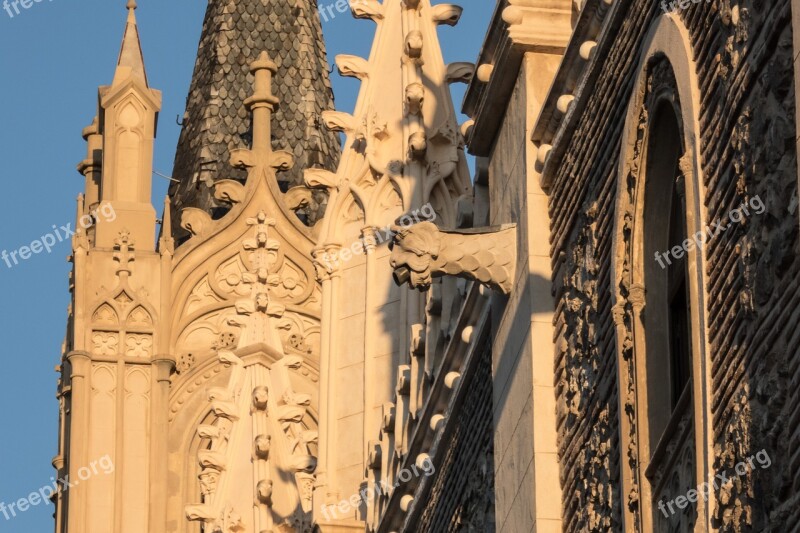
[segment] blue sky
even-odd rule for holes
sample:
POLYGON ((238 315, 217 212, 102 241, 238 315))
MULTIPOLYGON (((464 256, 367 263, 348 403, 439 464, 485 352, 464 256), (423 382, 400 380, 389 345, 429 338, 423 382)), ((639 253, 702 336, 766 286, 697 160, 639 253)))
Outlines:
MULTIPOLYGON (((13 17, 0 9, 0 183, 6 199, 0 213, 0 250, 13 251, 52 231, 52 227, 74 222, 76 198, 84 182, 74 167, 85 155, 85 144, 80 134, 96 112, 97 87, 111 82, 125 20, 125 0, 40 0, 13 17)), ((0 387, 0 502, 11 503, 49 484, 54 471, 49 463, 57 450, 56 366, 59 362, 68 302, 69 244, 57 244, 51 253, 39 253, 10 269, 0 261, 0 324, 2 336, 0 387)), ((183 113, 206 3, 202 0, 140 0, 137 14, 150 84, 164 93, 155 151, 155 170, 170 176, 179 129, 174 119, 183 113)), ((440 31, 446 61, 475 61, 495 3, 489 0, 471 0, 457 28, 443 27, 440 31)), ((367 56, 371 46, 374 24, 339 13, 323 25, 330 59, 341 53, 367 56)), ((0 532, 52 532, 52 506, 39 505, 7 522, 0 513, 0 532)), ((338 110, 352 111, 359 82, 332 75, 338 110)), ((163 198, 168 182, 154 175, 154 196, 163 198)), ((463 95, 463 86, 455 86, 454 94, 457 108, 463 95)), ((321 7, 335 0, 319 0, 321 7)))

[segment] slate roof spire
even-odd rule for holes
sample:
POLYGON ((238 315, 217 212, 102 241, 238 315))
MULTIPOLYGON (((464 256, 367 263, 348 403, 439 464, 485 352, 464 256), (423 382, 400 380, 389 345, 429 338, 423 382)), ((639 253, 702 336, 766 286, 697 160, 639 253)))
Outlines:
POLYGON ((289 150, 295 155, 295 168, 278 176, 286 188, 303 184, 303 169, 315 167, 336 170, 341 146, 337 134, 326 129, 319 118, 323 111, 334 109, 327 57, 316 0, 210 0, 205 17, 173 171, 174 182, 169 191, 173 207, 173 235, 182 236, 185 232, 177 226, 182 208, 195 206, 212 214, 219 207, 213 197, 212 183, 221 179, 245 180, 246 172, 229 166, 230 150, 251 147, 251 118, 244 104, 254 82, 248 66, 265 50, 278 66, 273 86, 281 105, 272 118, 273 148, 289 150))

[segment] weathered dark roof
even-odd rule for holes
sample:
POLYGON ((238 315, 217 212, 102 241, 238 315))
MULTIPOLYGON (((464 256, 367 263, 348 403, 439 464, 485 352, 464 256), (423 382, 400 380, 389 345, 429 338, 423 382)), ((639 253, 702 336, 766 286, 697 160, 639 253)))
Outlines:
POLYGON ((182 207, 197 207, 212 212, 217 206, 210 185, 220 179, 244 179, 247 173, 230 167, 229 160, 231 148, 249 147, 251 122, 244 100, 253 93, 253 78, 248 66, 265 49, 279 68, 273 82, 273 92, 281 101, 272 121, 273 148, 291 151, 296 157, 295 168, 278 177, 290 186, 302 184, 303 170, 312 166, 335 170, 339 156, 339 140, 336 134, 325 129, 319 118, 322 111, 333 108, 333 96, 330 83, 327 58, 316 0, 209 0, 172 175, 180 183, 173 183, 169 191, 173 207, 173 234, 177 236, 186 233, 178 226, 182 207))

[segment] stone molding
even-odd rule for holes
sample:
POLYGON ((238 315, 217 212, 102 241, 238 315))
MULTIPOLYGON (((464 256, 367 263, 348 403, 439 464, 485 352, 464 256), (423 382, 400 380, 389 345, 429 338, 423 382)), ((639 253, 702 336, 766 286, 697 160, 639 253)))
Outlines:
POLYGON ((595 80, 603 66, 602 58, 606 56, 604 52, 617 37, 619 28, 625 15, 625 10, 620 9, 621 2, 614 3, 610 0, 587 0, 582 8, 567 46, 564 51, 562 61, 535 125, 531 138, 538 147, 547 147, 547 155, 540 160, 542 189, 548 190, 550 184, 551 174, 558 165, 564 147, 573 133, 576 120, 585 104, 584 94, 591 94, 595 80), (567 98, 571 105, 563 105, 567 98))
POLYGON ((502 10, 502 19, 508 26, 508 35, 514 47, 522 48, 526 51, 561 53, 566 46, 572 33, 571 26, 572 4, 559 0, 509 0, 509 5, 502 10))
POLYGON ((507 7, 501 2, 494 13, 482 51, 477 64, 478 75, 471 82, 464 100, 464 111, 475 123, 467 139, 470 153, 480 156, 488 156, 501 123, 519 73, 523 58, 526 53, 563 54, 572 33, 572 3, 568 0, 509 0, 507 7))

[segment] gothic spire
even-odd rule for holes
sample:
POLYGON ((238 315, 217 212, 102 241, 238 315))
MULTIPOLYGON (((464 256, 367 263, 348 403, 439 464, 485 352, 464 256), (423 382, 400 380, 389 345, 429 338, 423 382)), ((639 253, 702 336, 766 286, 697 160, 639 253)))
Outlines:
POLYGON ((142 250, 154 249, 155 212, 151 203, 152 164, 158 112, 161 108, 162 93, 148 86, 134 10, 137 6, 135 0, 127 0, 128 17, 112 85, 99 88, 99 120, 102 143, 102 176, 100 180, 100 203, 109 204, 117 214, 115 218, 107 220, 98 220, 96 227, 96 242, 98 247, 111 247, 121 230, 129 231, 142 250))
POLYGON ((211 214, 219 206, 214 199, 211 184, 222 179, 245 180, 246 173, 229 165, 231 150, 250 147, 252 142, 251 119, 244 102, 254 82, 248 63, 262 51, 266 51, 277 66, 274 86, 281 103, 272 118, 272 142, 274 150, 285 149, 292 151, 296 161, 295 168, 278 175, 285 188, 303 184, 302 175, 303 169, 317 167, 334 170, 338 162, 339 146, 338 136, 323 127, 319 118, 322 112, 333 108, 333 97, 329 80, 327 59, 316 1, 304 0, 289 2, 282 0, 211 0, 208 4, 172 175, 179 181, 170 187, 173 209, 173 231, 176 236, 185 234, 177 225, 180 211, 188 207, 198 208, 211 214))
POLYGON ((130 77, 136 78, 148 87, 147 79, 136 18, 135 13, 137 6, 136 0, 129 0, 127 4, 128 16, 114 79, 114 84, 130 77))

